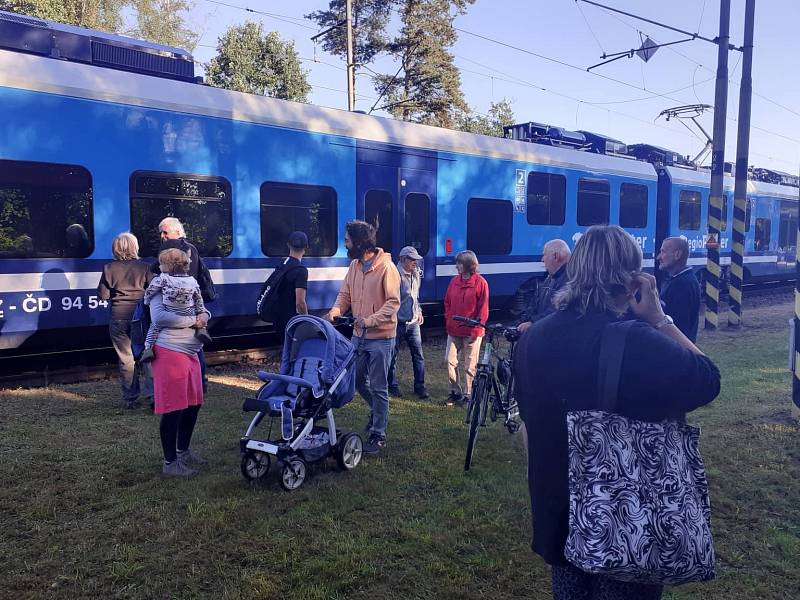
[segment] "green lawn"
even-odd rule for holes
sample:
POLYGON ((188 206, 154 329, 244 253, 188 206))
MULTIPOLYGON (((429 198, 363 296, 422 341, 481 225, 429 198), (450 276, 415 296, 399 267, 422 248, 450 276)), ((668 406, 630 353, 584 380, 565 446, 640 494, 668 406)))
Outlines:
MULTIPOLYGON (((179 481, 161 479, 157 419, 143 409, 132 412, 120 409, 115 381, 0 392, 0 598, 395 598, 550 598, 548 569, 529 549, 530 527, 524 456, 520 436, 509 436, 498 422, 480 432, 473 470, 466 476, 462 469, 466 433, 461 410, 442 406, 446 388, 441 361, 442 345, 428 343, 429 386, 436 402, 392 399, 388 446, 382 457, 366 457, 354 472, 341 473, 331 464, 314 468, 301 490, 286 494, 273 474, 260 484, 247 484, 239 473, 238 441, 248 419, 239 411, 243 397, 258 385, 251 366, 212 370, 212 386, 198 424, 194 447, 213 462, 200 477, 179 481)), ((666 598, 797 598, 800 587, 797 570, 800 553, 800 430, 789 420, 790 378, 786 368, 786 323, 792 305, 747 311, 748 327, 737 333, 722 331, 702 337, 701 343, 720 364, 724 379, 722 396, 692 419, 703 425, 702 447, 710 478, 719 578, 708 584, 674 588, 666 598)), ((359 397, 338 413, 342 426, 360 430, 367 414, 359 397)), ((406 359, 400 367, 407 376, 411 369, 406 359)))

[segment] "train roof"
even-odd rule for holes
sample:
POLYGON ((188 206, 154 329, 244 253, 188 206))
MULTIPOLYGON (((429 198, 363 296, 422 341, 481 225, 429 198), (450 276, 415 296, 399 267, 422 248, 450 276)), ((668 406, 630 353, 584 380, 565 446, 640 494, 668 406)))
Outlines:
POLYGON ((277 99, 111 69, 104 71, 102 79, 97 78, 96 66, 58 60, 0 49, 0 86, 4 86, 89 99, 211 116, 320 133, 359 138, 363 140, 439 151, 550 165, 554 167, 583 169, 608 174, 655 180, 657 176, 653 166, 644 162, 533 144, 501 138, 472 134, 430 126, 277 99))
MULTIPOLYGON (((677 167, 662 167, 675 184, 710 188, 710 172, 706 171, 677 167)), ((794 201, 798 201, 798 188, 761 181, 748 179, 747 184, 747 193, 751 194, 772 196, 794 201)), ((724 178, 724 191, 734 191, 735 179, 731 176, 726 174, 724 178)))

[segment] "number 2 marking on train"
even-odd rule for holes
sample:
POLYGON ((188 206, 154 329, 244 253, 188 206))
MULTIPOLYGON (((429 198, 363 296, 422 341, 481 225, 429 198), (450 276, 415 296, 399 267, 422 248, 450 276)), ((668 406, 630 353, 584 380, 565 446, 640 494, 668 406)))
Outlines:
POLYGON ((524 186, 526 182, 525 181, 525 177, 526 173, 525 170, 520 169, 516 169, 516 185, 519 186, 524 186))

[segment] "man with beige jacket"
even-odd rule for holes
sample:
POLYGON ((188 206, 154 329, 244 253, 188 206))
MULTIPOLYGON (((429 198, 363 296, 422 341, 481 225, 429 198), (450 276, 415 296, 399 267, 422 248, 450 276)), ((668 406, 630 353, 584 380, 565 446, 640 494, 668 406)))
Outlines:
POLYGON ((351 309, 355 323, 353 335, 354 343, 358 350, 356 361, 356 387, 371 409, 367 429, 369 436, 363 451, 376 455, 385 445, 389 409, 388 372, 395 340, 397 321, 397 312, 400 305, 400 278, 389 253, 376 246, 376 230, 371 224, 355 220, 346 223, 345 244, 348 255, 352 260, 335 303, 326 318, 332 320, 351 309))

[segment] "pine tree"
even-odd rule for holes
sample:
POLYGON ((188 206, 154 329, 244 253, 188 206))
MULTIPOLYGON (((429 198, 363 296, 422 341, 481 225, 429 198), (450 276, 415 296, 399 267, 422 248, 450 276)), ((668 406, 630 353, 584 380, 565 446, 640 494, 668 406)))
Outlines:
POLYGON ((450 50, 457 38, 453 25, 454 17, 463 13, 475 0, 404 0, 401 10, 402 28, 399 34, 387 49, 400 61, 400 68, 396 77, 386 75, 374 77, 375 89, 386 98, 385 108, 394 116, 405 120, 453 128, 459 115, 469 110, 460 88, 460 74, 450 50))
POLYGON ((277 32, 264 33, 261 23, 249 21, 242 25, 234 26, 228 29, 218 41, 217 54, 210 62, 206 71, 207 80, 212 85, 232 90, 297 101, 306 102, 311 89, 307 79, 307 73, 302 68, 293 42, 284 42, 277 32))
MULTIPOLYGON (((376 55, 386 50, 388 42, 386 30, 393 7, 401 0, 352 0, 352 22, 354 41, 354 60, 356 64, 370 64, 376 55)), ((345 20, 346 0, 330 0, 328 9, 307 14, 306 18, 315 22, 322 29, 334 28, 322 38, 322 46, 325 51, 346 60, 346 28, 343 24, 345 20)))

